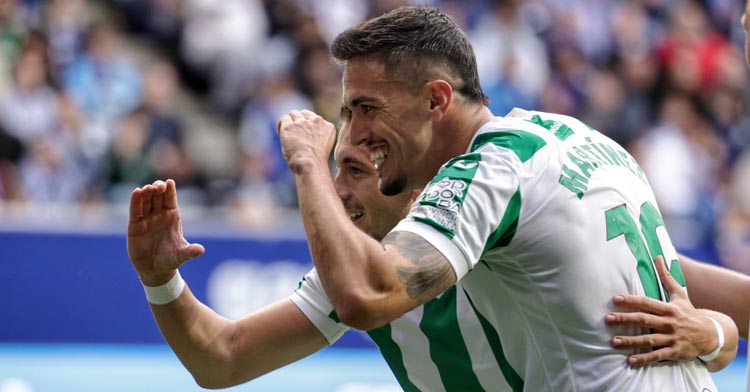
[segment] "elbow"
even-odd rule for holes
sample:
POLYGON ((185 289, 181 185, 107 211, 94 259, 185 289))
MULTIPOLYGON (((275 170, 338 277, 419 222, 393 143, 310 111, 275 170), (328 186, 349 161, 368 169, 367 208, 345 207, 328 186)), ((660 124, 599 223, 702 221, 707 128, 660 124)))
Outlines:
POLYGON ((228 329, 227 338, 218 340, 210 356, 204 358, 204 360, 187 367, 197 385, 205 389, 222 389, 232 387, 243 383, 258 376, 258 374, 249 373, 240 367, 233 348, 237 345, 236 340, 238 337, 238 330, 237 322, 233 321, 228 329))
POLYGON ((219 389, 228 388, 234 385, 219 382, 215 380, 208 378, 204 378, 198 377, 194 375, 194 379, 197 385, 204 389, 219 389))
POLYGON ((207 389, 223 389, 238 385, 240 382, 235 381, 230 372, 225 367, 218 364, 213 365, 215 366, 209 366, 199 369, 188 369, 190 372, 196 384, 202 388, 207 389))
POLYGON ((397 317, 397 315, 389 315, 386 309, 379 305, 379 301, 375 301, 353 296, 349 296, 346 301, 336 305, 336 312, 341 322, 349 327, 364 331, 368 331, 382 326, 388 323, 397 317))
POLYGON ((219 367, 211 367, 198 371, 190 371, 196 384, 202 388, 214 390, 217 389, 223 389, 236 386, 250 380, 247 378, 242 378, 235 372, 224 370, 219 367))

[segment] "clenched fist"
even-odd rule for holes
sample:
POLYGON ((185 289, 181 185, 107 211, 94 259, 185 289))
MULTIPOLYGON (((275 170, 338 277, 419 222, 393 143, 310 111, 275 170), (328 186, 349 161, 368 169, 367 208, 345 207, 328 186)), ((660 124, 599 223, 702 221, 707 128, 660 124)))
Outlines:
POLYGON ((299 174, 304 167, 309 164, 327 164, 336 136, 335 126, 312 111, 306 110, 293 110, 279 118, 277 129, 281 142, 283 155, 289 167, 295 174, 299 174))

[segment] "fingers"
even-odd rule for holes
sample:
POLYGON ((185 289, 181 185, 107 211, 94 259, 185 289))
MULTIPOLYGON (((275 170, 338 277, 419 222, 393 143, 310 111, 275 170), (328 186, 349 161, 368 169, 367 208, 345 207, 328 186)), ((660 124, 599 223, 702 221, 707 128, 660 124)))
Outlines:
POLYGON ((149 184, 142 188, 142 194, 143 196, 141 204, 141 219, 147 219, 150 217, 153 200, 154 189, 153 185, 149 184))
POLYGON ((292 123, 306 118, 312 118, 311 114, 315 116, 315 113, 311 112, 308 110, 301 111, 297 110, 292 110, 287 113, 281 116, 277 124, 277 132, 281 131, 282 127, 288 123, 292 123), (303 112, 311 113, 309 114, 303 114, 303 112))
POLYGON ((619 349, 642 350, 649 350, 646 352, 630 355, 628 358, 628 364, 634 367, 638 367, 665 360, 687 360, 694 357, 691 355, 680 355, 680 351, 676 347, 673 336, 668 334, 649 334, 638 336, 616 336, 612 338, 610 342, 613 347, 619 349))
POLYGON ((645 296, 629 295, 617 295, 612 299, 615 305, 657 314, 665 314, 670 309, 668 304, 645 296))
POLYGON ((205 253, 205 249, 203 245, 194 243, 188 245, 180 250, 180 258, 183 262, 200 256, 205 253))
POLYGON ((294 121, 298 121, 306 118, 306 117, 301 111, 297 110, 291 110, 288 114, 291 120, 294 121))
POLYGON ((628 364, 633 367, 640 367, 662 361, 674 357, 673 349, 669 347, 665 347, 663 348, 646 353, 634 354, 628 357, 628 364))
POLYGON ((178 208, 177 194, 176 189, 176 184, 174 180, 168 179, 166 182, 166 188, 164 196, 164 208, 169 209, 174 209, 178 208))
POLYGON ((287 123, 292 122, 292 120, 289 114, 283 114, 279 119, 277 123, 277 133, 280 133, 283 126, 287 123))
POLYGON ((654 333, 656 334, 651 334, 632 336, 614 336, 611 340, 611 345, 615 348, 621 349, 636 348, 645 348, 649 349, 668 346, 672 345, 672 336, 667 334, 662 334, 654 333))
POLYGON ((137 222, 160 213, 166 208, 176 208, 177 204, 176 199, 176 189, 173 179, 166 182, 158 180, 152 184, 148 184, 141 188, 137 188, 132 192, 130 204, 129 208, 130 222, 137 222))
POLYGON ((314 120, 320 118, 322 121, 322 117, 310 110, 305 109, 303 110, 292 110, 285 114, 280 117, 277 123, 277 132, 279 132, 285 124, 297 121, 306 120, 314 120))
POLYGON ((621 325, 634 326, 664 331, 669 331, 672 327, 668 318, 647 313, 639 312, 619 313, 613 312, 605 315, 605 323, 609 325, 621 325))
POLYGON ((655 267, 660 279, 663 286, 666 289, 670 296, 670 298, 675 298, 680 296, 687 297, 687 295, 684 289, 674 278, 667 268, 662 256, 658 256, 654 262, 655 267))
POLYGON ((164 196, 167 186, 165 182, 160 180, 157 180, 152 184, 155 188, 152 201, 152 209, 151 214, 156 215, 162 212, 163 208, 164 196))
POLYGON ((135 188, 131 194, 130 206, 129 207, 129 222, 134 223, 139 221, 141 217, 141 206, 143 197, 143 193, 141 188, 135 188))

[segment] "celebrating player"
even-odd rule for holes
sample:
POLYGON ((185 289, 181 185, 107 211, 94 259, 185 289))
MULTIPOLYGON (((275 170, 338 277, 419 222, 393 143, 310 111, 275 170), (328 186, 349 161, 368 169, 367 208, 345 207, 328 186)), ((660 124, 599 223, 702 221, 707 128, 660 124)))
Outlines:
MULTIPOLYGON (((290 297, 236 321, 222 318, 198 301, 186 286, 172 293, 173 299, 150 300, 161 303, 152 305, 154 316, 167 341, 201 386, 225 387, 241 383, 306 356, 334 342, 348 328, 330 316, 333 308, 319 282, 315 269, 305 277, 300 288, 290 297)), ((507 362, 507 356, 514 354, 503 349, 497 333, 491 328, 486 328, 462 288, 458 284, 437 298, 385 326, 368 332, 375 342, 404 390, 489 391, 519 390, 524 382, 507 362)), ((190 244, 182 237, 174 183, 170 181, 157 183, 133 191, 128 239, 129 254, 142 280, 153 286, 171 278, 179 264, 204 252, 200 245, 190 244)), ((354 224, 377 239, 381 239, 407 212, 416 195, 412 192, 390 197, 384 196, 377 191, 378 178, 365 148, 348 144, 348 124, 344 122, 334 156, 339 169, 335 179, 336 190, 354 224)), ((689 342, 692 336, 680 335, 694 327, 689 302, 683 302, 673 309, 675 321, 670 325, 676 332, 671 339, 689 342)), ((694 295, 713 306, 723 300, 718 291, 706 287, 705 291, 693 291, 694 295)), ((688 261, 682 264, 688 278, 699 264, 688 261)), ((714 280, 719 270, 702 275, 702 279, 714 280)), ((734 275, 735 281, 748 282, 750 278, 734 275)), ((645 317, 644 313, 626 313, 645 317)), ((671 321, 663 317, 665 324, 671 321)))
POLYGON ((365 330, 381 327, 460 282, 478 313, 498 332, 504 348, 515 354, 507 359, 528 390, 715 390, 706 368, 719 358, 728 363, 736 351, 722 348, 725 333, 736 339, 736 327, 723 315, 700 316, 706 338, 696 346, 692 361, 660 362, 660 350, 629 356, 630 364, 648 364, 634 369, 625 365, 625 352, 610 346, 610 335, 637 335, 659 327, 646 318, 640 326, 607 325, 601 322, 601 314, 618 310, 610 300, 618 294, 644 295, 664 301, 668 297, 652 260, 662 255, 678 282, 685 282, 650 186, 638 164, 621 146, 572 117, 517 109, 505 117, 495 117, 486 106, 486 98, 479 85, 473 51, 464 34, 447 15, 431 7, 402 7, 343 32, 332 44, 333 55, 344 64, 344 112, 351 124, 350 143, 366 147, 380 177, 379 188, 386 196, 424 187, 409 214, 380 243, 356 230, 339 202, 326 165, 335 134, 334 126, 310 111, 290 111, 278 124, 284 155, 296 180, 302 216, 318 275, 339 317, 345 324, 365 330))

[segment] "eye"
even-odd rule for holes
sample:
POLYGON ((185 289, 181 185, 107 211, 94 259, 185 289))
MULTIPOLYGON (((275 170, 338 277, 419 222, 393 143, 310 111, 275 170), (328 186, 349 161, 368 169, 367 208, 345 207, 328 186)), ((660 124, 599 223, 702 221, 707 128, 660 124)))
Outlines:
POLYGON ((347 169, 348 173, 353 176, 358 176, 366 173, 362 170, 354 166, 349 166, 347 169))
POLYGON ((363 113, 366 114, 372 110, 373 108, 372 106, 368 105, 360 105, 360 109, 361 108, 363 113))

